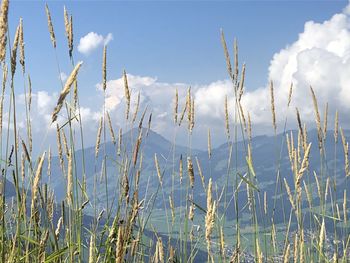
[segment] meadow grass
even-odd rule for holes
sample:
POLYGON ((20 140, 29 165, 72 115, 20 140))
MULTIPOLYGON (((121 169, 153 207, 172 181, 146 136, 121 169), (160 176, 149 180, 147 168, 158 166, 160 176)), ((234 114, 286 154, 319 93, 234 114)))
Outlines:
MULTIPOLYGON (((212 178, 212 149, 210 128, 208 131, 208 160, 199 160, 192 151, 192 133, 196 127, 195 114, 196 102, 190 87, 185 98, 179 97, 178 90, 174 91, 174 135, 167 162, 160 162, 158 154, 152 156, 157 181, 155 189, 150 189, 150 180, 143 180, 141 185, 140 178, 145 176, 143 166, 143 151, 152 122, 152 114, 147 108, 141 109, 139 93, 135 107, 131 104, 132 93, 128 83, 127 73, 123 70, 125 111, 124 126, 115 131, 110 115, 104 104, 96 136, 93 190, 88 192, 83 125, 80 109, 78 76, 80 68, 84 67, 84 63, 74 61, 74 47, 73 18, 65 7, 63 17, 68 50, 68 58, 73 68, 65 83, 61 80, 61 89, 56 106, 52 111, 51 125, 57 126, 57 146, 60 174, 51 174, 51 147, 47 146, 37 157, 33 153, 31 119, 36 117, 31 115, 31 80, 26 70, 23 21, 19 23, 12 44, 7 24, 8 0, 3 0, 1 6, 0 31, 0 58, 3 75, 0 108, 1 165, 0 192, 0 262, 228 262, 348 262, 350 238, 347 182, 349 175, 348 143, 336 117, 333 138, 335 147, 342 147, 344 154, 344 167, 337 167, 337 156, 332 160, 327 159, 325 141, 329 132, 327 124, 328 106, 326 106, 322 121, 315 91, 310 87, 310 98, 313 102, 318 141, 317 146, 308 141, 308 131, 306 125, 302 123, 300 113, 296 109, 297 134, 286 132, 287 116, 284 122, 282 141, 278 141, 274 88, 272 80, 270 86, 272 128, 276 137, 274 149, 276 156, 272 172, 275 176, 273 193, 263 191, 264 183, 254 166, 252 128, 249 111, 243 107, 241 100, 244 93, 245 65, 239 66, 237 41, 233 41, 234 52, 232 61, 223 30, 221 36, 228 75, 232 84, 233 100, 225 99, 223 119, 227 137, 227 156, 221 162, 227 172, 215 182, 212 178), (18 137, 14 75, 18 72, 17 59, 21 66, 25 98, 26 126, 25 137, 18 137), (67 197, 63 200, 57 200, 49 183, 42 183, 43 176, 64 178, 67 197), (188 129, 188 146, 186 155, 176 156, 176 137, 179 129, 188 129), (283 157, 288 157, 293 184, 280 175, 281 161, 283 157), (321 161, 317 171, 310 169, 310 154, 313 147, 317 147, 321 161), (238 140, 243 142, 244 166, 238 164, 238 140), (122 131, 134 130, 132 136, 126 139, 132 150, 128 151, 123 141, 122 131), (8 178, 15 186, 15 198, 7 199, 8 178), (4 99, 8 99, 8 123, 3 130, 4 99), (102 208, 96 199, 102 185, 106 202, 102 208), (112 141, 115 153, 112 157, 106 154, 107 141, 112 141), (206 200, 204 206, 195 200, 199 192, 206 200), (108 172, 107 165, 111 158, 114 164, 113 173, 108 172), (206 170, 201 169, 201 163, 208 161, 210 169, 206 170), (165 178, 165 171, 170 167, 172 179, 165 178), (82 158, 78 159, 76 153, 77 148, 82 149, 82 158), (338 188, 339 182, 346 185, 341 194, 338 188), (282 147, 287 147, 288 156, 282 156, 282 147), (115 191, 110 193, 110 183, 115 184, 115 191), (155 206, 156 198, 161 200, 161 207, 155 206), (283 218, 281 222, 276 222, 277 213, 283 218), (229 102, 234 105, 233 112, 229 112, 229 102), (325 166, 333 161, 333 169, 325 166), (179 201, 175 197, 175 192, 179 192, 179 201), (144 189, 144 195, 140 195, 140 188, 144 189), (268 203, 267 198, 272 198, 273 202, 268 203), (86 217, 92 219, 86 223, 86 217)), ((46 4, 49 35, 56 58, 57 70, 61 74, 60 64, 64 58, 57 56, 55 32, 49 8, 46 4)), ((101 80, 105 99, 107 87, 108 51, 105 45, 102 56, 101 80)), ((288 95, 288 108, 293 97, 291 85, 288 95)))

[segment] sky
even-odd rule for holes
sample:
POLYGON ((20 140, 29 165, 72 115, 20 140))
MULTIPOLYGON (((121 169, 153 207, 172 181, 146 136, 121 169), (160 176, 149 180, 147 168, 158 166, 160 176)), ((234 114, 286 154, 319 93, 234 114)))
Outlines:
MULTIPOLYGON (((55 143, 55 125, 50 125, 50 117, 60 90, 60 75, 65 79, 72 69, 68 54, 67 43, 64 32, 63 7, 73 16, 74 34, 74 62, 84 61, 78 76, 80 100, 87 146, 94 144, 99 119, 102 113, 103 97, 100 84, 102 76, 101 70, 103 46, 107 44, 107 78, 106 107, 110 114, 115 128, 123 127, 124 95, 121 78, 123 69, 127 70, 134 105, 138 91, 141 97, 141 109, 147 105, 153 114, 153 129, 171 140, 174 128, 172 113, 175 88, 179 90, 180 106, 182 107, 188 86, 192 88, 196 110, 196 123, 193 139, 193 147, 205 148, 208 126, 212 131, 213 144, 218 145, 226 141, 224 125, 224 97, 228 95, 230 112, 233 116, 232 88, 228 79, 223 51, 220 39, 220 29, 224 30, 229 49, 232 55, 233 39, 238 39, 240 66, 246 62, 245 92, 242 101, 245 111, 250 114, 254 126, 253 135, 272 133, 272 127, 268 84, 270 80, 274 80, 278 126, 280 131, 286 115, 295 120, 295 107, 299 108, 303 121, 313 123, 313 110, 309 87, 313 85, 322 113, 325 102, 329 103, 330 121, 334 115, 335 109, 339 110, 341 119, 345 119, 350 106, 350 75, 347 70, 350 65, 350 9, 347 1, 130 1, 48 1, 57 40, 57 54, 52 47, 48 30, 44 1, 12 1, 10 7, 10 36, 13 37, 19 18, 23 17, 27 72, 31 76, 33 91, 33 126, 34 138, 41 142, 55 143), (290 82, 294 85, 292 103, 289 110, 286 106, 290 82)), ((23 83, 22 73, 18 70, 15 81, 19 107, 18 118, 23 124, 19 126, 24 131, 23 83)), ((184 127, 179 133, 179 144, 186 144, 184 127)), ((64 116, 59 116, 59 123, 64 123, 64 116)))

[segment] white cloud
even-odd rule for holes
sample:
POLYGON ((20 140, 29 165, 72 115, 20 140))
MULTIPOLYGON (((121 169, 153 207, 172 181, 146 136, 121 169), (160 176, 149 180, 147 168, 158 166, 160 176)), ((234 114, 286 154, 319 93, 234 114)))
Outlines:
MULTIPOLYGON (((350 94, 349 90, 350 80, 350 76, 347 70, 350 66, 350 14, 346 11, 344 13, 336 14, 328 20, 322 23, 318 23, 311 21, 305 23, 304 31, 300 33, 297 40, 274 55, 270 63, 268 78, 274 82, 277 117, 280 122, 284 119, 287 111, 287 104, 289 87, 291 82, 293 82, 293 91, 292 102, 290 111, 295 119, 295 106, 301 110, 303 120, 308 122, 313 121, 314 117, 312 100, 311 99, 310 86, 312 86, 316 94, 321 113, 326 102, 330 105, 330 114, 333 114, 337 108, 343 116, 347 113, 350 108, 350 94)), ((252 116, 252 121, 256 124, 271 123, 271 117, 268 84, 266 86, 256 90, 248 92, 243 96, 243 103, 246 109, 249 110, 252 116)), ((350 10, 349 6, 344 10, 350 10)))
POLYGON ((108 33, 105 37, 94 32, 89 32, 89 33, 81 38, 80 39, 78 47, 78 51, 83 54, 86 55, 90 54, 91 52, 101 46, 106 45, 112 40, 113 40, 113 36, 112 33, 108 33))

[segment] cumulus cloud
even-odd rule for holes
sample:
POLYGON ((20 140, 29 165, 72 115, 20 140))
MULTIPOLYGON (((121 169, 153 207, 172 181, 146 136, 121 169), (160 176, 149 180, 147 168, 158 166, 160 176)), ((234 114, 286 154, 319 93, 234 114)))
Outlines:
POLYGON ((78 51, 83 54, 86 55, 90 54, 91 52, 101 46, 106 45, 112 40, 113 40, 113 36, 112 33, 108 33, 105 37, 94 32, 89 32, 89 33, 81 38, 80 39, 78 46, 78 51))
MULTIPOLYGON (((344 115, 350 108, 350 94, 349 90, 350 80, 350 76, 347 69, 350 67, 350 27, 349 6, 342 13, 336 14, 328 20, 322 23, 318 23, 311 21, 305 23, 303 32, 299 34, 298 39, 293 43, 287 46, 274 55, 270 63, 268 79, 274 81, 276 110, 278 108, 278 120, 281 121, 285 116, 287 109, 288 92, 291 82, 293 83, 293 92, 291 108, 298 107, 301 111, 304 121, 309 121, 313 120, 313 107, 310 90, 310 86, 312 86, 317 96, 319 107, 323 107, 325 103, 329 103, 331 114, 337 109, 344 115)), ((269 93, 267 86, 247 93, 243 96, 243 103, 246 109, 251 112, 254 123, 265 123, 271 121, 269 93)))

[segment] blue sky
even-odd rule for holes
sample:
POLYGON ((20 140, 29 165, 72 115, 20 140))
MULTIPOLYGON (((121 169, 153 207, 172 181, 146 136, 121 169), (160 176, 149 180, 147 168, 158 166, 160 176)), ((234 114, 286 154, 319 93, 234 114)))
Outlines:
MULTIPOLYGON (((277 118, 282 123, 285 116, 294 113, 283 106, 290 82, 294 82, 296 98, 293 107, 305 108, 301 111, 306 122, 313 119, 311 106, 304 98, 309 85, 313 85, 320 98, 320 104, 331 98, 330 109, 334 111, 336 106, 342 107, 341 111, 345 112, 350 104, 346 88, 350 81, 343 69, 350 61, 350 33, 349 10, 343 11, 349 1, 141 1, 48 1, 56 35, 58 61, 65 76, 73 69, 68 57, 67 42, 64 34, 63 5, 73 15, 74 35, 74 60, 84 62, 79 75, 80 97, 87 129, 87 138, 94 137, 103 101, 102 92, 97 89, 101 79, 102 49, 108 35, 108 74, 107 107, 117 127, 124 125, 119 120, 123 105, 123 97, 120 79, 123 68, 129 73, 133 99, 140 90, 142 106, 149 105, 157 120, 154 129, 165 136, 171 128, 172 112, 171 105, 176 86, 179 90, 181 99, 189 86, 193 86, 194 98, 198 107, 198 126, 196 146, 201 147, 206 143, 205 137, 208 126, 213 129, 213 140, 218 144, 224 141, 223 116, 223 100, 226 95, 232 98, 220 38, 220 28, 224 30, 230 51, 232 52, 233 39, 237 37, 239 45, 240 64, 246 61, 247 73, 243 103, 256 125, 256 134, 267 133, 267 128, 271 131, 268 93, 266 88, 270 79, 275 81, 276 97, 280 99, 281 114, 277 118), (82 50, 82 41, 88 49, 82 50), (329 95, 338 90, 333 98, 329 95), (93 34, 94 38, 84 38, 93 34)), ((31 75, 36 102, 38 123, 47 122, 60 90, 59 75, 54 51, 50 42, 45 11, 45 3, 41 1, 12 1, 10 7, 10 35, 13 36, 19 17, 23 17, 27 70, 31 75)), ((16 83, 24 83, 18 70, 16 83)), ((39 124, 37 130, 38 136, 43 128, 39 124)), ((94 138, 88 143, 93 144, 94 138)))
MULTIPOLYGON (((110 76, 119 74, 123 68, 137 75, 155 76, 161 81, 195 83, 203 84, 226 78, 225 64, 220 39, 220 28, 224 29, 228 41, 235 37, 239 40, 240 60, 247 62, 247 72, 251 77, 247 79, 247 87, 256 88, 265 84, 267 77, 267 69, 274 53, 297 39, 298 33, 302 32, 305 21, 311 20, 321 22, 327 19, 333 14, 340 11, 346 5, 346 1, 195 1, 184 2, 138 1, 133 2, 121 1, 48 1, 58 41, 60 62, 64 67, 69 65, 67 55, 63 23, 63 6, 65 5, 74 18, 75 48, 81 37, 92 31, 102 35, 113 34, 114 39, 109 45, 109 60, 110 76)), ((11 26, 16 25, 19 17, 23 17, 26 30, 25 34, 28 60, 40 63, 30 64, 32 75, 53 76, 56 70, 53 52, 47 30, 44 2, 38 1, 13 1, 11 7, 11 26)), ((85 61, 89 64, 86 69, 88 80, 95 84, 100 78, 99 69, 101 57, 101 48, 86 58, 75 51, 76 59, 85 61)), ((43 85, 47 81, 43 77, 42 81, 38 80, 38 85, 43 85)))

